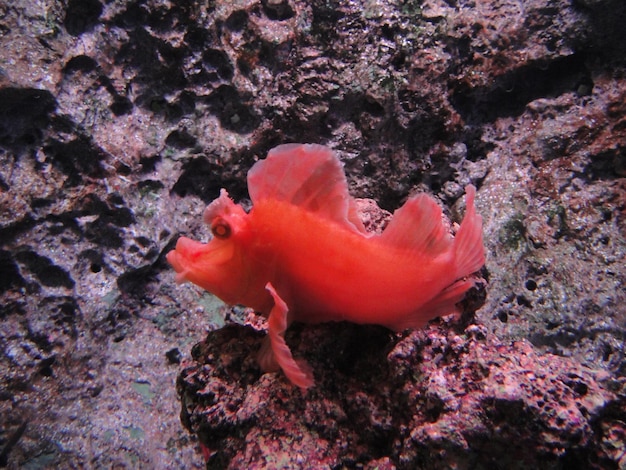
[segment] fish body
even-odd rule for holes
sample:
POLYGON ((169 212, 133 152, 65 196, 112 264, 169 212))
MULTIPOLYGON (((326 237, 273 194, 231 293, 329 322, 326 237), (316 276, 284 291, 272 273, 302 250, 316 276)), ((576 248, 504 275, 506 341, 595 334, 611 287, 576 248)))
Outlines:
POLYGON ((388 245, 379 237, 366 237, 333 221, 323 223, 323 232, 315 214, 281 201, 270 200, 259 203, 250 213, 251 223, 256 227, 256 246, 249 251, 261 259, 266 259, 272 267, 271 283, 290 307, 291 320, 312 323, 343 320, 363 324, 380 324, 395 330, 402 329, 395 326, 414 313, 433 296, 430 292, 439 292, 450 284, 448 273, 452 260, 448 253, 420 260, 409 250, 388 245), (416 289, 416 279, 420 279, 420 287, 416 289))
POLYGON ((383 325, 395 331, 422 326, 433 317, 457 312, 456 305, 475 282, 467 277, 484 265, 481 218, 474 210, 474 187, 468 185, 465 217, 454 239, 442 219, 441 209, 431 197, 421 194, 409 199, 402 208, 396 211, 381 235, 368 234, 358 218, 354 202, 348 194, 347 183, 339 160, 330 149, 317 145, 288 144, 273 149, 265 160, 257 162, 248 174, 248 184, 253 206, 248 214, 231 200, 225 190, 207 207, 204 217, 215 236, 207 245, 182 237, 167 258, 178 273, 177 281, 191 281, 216 295, 229 304, 243 304, 268 317, 269 332, 267 344, 261 349, 259 362, 267 370, 282 369, 292 382, 305 389, 313 384, 312 374, 307 365, 294 359, 284 340, 284 332, 292 321, 311 323, 338 321, 383 325))

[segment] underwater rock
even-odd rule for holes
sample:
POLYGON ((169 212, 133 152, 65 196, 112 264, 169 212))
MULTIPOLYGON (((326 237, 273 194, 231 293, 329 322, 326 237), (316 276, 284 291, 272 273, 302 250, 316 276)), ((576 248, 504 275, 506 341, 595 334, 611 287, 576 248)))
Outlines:
MULTIPOLYGON (((254 162, 280 143, 307 141, 331 146, 344 163, 352 197, 370 198, 387 211, 398 207, 412 194, 424 191, 439 199, 454 221, 463 210, 457 204, 467 183, 477 186, 476 206, 484 221, 489 291, 474 320, 490 339, 472 345, 473 350, 493 353, 493 343, 515 358, 522 344, 539 363, 544 352, 548 364, 581 371, 590 396, 606 400, 606 412, 579 435, 536 429, 527 445, 550 449, 551 436, 574 436, 567 455, 579 448, 591 466, 623 466, 624 418, 611 420, 623 404, 605 393, 623 393, 607 384, 599 393, 586 370, 604 370, 617 385, 626 374, 626 183, 626 74, 623 33, 626 5, 622 0, 442 1, 219 0, 201 3, 148 0, 42 2, 23 0, 0 5, 0 381, 0 464, 12 468, 158 467, 203 468, 196 437, 181 426, 175 382, 181 367, 190 367, 190 347, 225 321, 232 311, 190 286, 177 286, 164 258, 180 234, 205 241, 209 235, 198 216, 224 186, 238 203, 248 203, 244 176, 254 162), (589 444, 602 434, 601 447, 589 444)), ((322 371, 320 389, 303 404, 311 416, 296 430, 303 447, 310 450, 322 434, 336 457, 350 467, 353 460, 386 469, 423 458, 426 465, 434 459, 418 442, 435 442, 437 433, 445 433, 456 446, 437 455, 479 446, 470 434, 452 434, 479 421, 447 421, 445 388, 435 386, 446 360, 423 362, 416 369, 434 397, 421 404, 398 356, 385 357, 392 349, 418 355, 430 348, 417 341, 433 329, 395 339, 385 331, 322 325, 293 332, 292 342, 325 331, 342 346, 301 352, 322 371), (378 346, 363 354, 374 366, 360 360, 349 335, 378 346), (333 383, 338 376, 351 399, 345 404, 333 383), (328 416, 344 425, 346 412, 362 426, 338 427, 328 416), (376 390, 392 381, 410 392, 376 390), (437 422, 431 433, 419 419, 437 422)), ((236 332, 251 344, 233 341, 233 358, 244 362, 242 384, 224 377, 229 391, 247 399, 246 410, 256 410, 248 387, 263 387, 272 412, 279 412, 279 401, 293 408, 301 396, 276 377, 260 377, 252 359, 260 334, 236 332)), ((548 425, 552 419, 530 407, 507 415, 497 404, 483 405, 491 424, 499 415, 507 417, 491 434, 479 432, 484 458, 503 449, 498 434, 511 435, 504 425, 519 415, 548 425)), ((212 439, 224 432, 231 463, 243 446, 235 429, 215 428, 212 439)), ((566 381, 535 380, 538 395, 566 381)), ((367 226, 385 223, 371 200, 367 226)), ((243 436, 271 436, 270 430, 241 427, 243 436)), ((252 449, 244 461, 273 454, 252 449)), ((254 420, 251 414, 241 417, 248 427, 254 420)), ((475 370, 461 357, 455 364, 475 370)), ((570 380, 578 394, 586 388, 570 380)), ((529 385, 521 372, 512 376, 529 385)))
POLYGON ((462 330, 443 323, 397 336, 383 328, 336 323, 300 327, 287 337, 297 356, 306 358, 316 372, 316 385, 304 393, 279 373, 262 374, 254 359, 265 333, 256 326, 234 324, 210 333, 203 342, 196 344, 178 379, 177 388, 182 400, 181 418, 186 427, 198 436, 210 468, 248 468, 259 465, 271 466, 278 462, 287 467, 352 467, 373 468, 382 460, 391 468, 464 468, 487 465, 495 461, 504 468, 527 468, 550 469, 574 465, 578 468, 617 468, 626 462, 621 437, 625 431, 626 382, 603 371, 589 369, 568 358, 538 354, 526 340, 505 345, 474 323, 462 330))

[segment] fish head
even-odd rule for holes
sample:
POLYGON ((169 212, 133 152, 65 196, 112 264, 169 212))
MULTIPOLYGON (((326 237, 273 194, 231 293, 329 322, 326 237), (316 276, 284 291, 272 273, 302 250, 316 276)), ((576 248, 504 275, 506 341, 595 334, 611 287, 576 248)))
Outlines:
MULTIPOLYGON (((229 304, 248 303, 250 292, 250 279, 255 270, 248 252, 252 236, 249 217, 242 207, 231 200, 223 188, 219 197, 208 206, 204 214, 204 221, 210 226, 213 237, 208 243, 197 242, 186 237, 179 237, 175 248, 165 256, 177 273, 176 282, 189 281, 207 290, 229 304)), ((266 295, 263 290, 262 295, 266 295)))

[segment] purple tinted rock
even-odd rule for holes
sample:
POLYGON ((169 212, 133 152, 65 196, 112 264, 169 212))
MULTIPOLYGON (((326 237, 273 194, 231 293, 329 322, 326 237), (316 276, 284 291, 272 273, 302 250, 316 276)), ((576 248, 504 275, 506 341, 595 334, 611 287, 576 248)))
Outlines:
MULTIPOLYGON (((448 334, 438 326, 397 339, 380 330, 339 325, 294 329, 289 339, 318 369, 320 387, 304 400, 278 377, 260 376, 253 359, 261 334, 234 327, 242 343, 228 339, 229 358, 217 352, 195 385, 205 389, 197 405, 190 388, 185 388, 186 424, 196 430, 204 418, 198 413, 212 399, 211 436, 199 433, 203 444, 221 435, 226 443, 212 452, 223 465, 277 466, 282 463, 374 468, 444 466, 455 458, 462 469, 491 456, 515 465, 516 459, 550 468, 575 465, 574 458, 591 467, 624 468, 623 376, 626 369, 626 293, 625 76, 623 28, 626 8, 623 0, 546 0, 481 2, 430 0, 420 2, 293 0, 190 2, 141 1, 39 2, 28 0, 0 5, 0 342, 0 464, 10 467, 202 467, 196 436, 181 428, 174 384, 180 370, 165 354, 178 349, 192 379, 199 364, 190 360, 190 347, 214 328, 245 316, 190 286, 177 286, 164 258, 180 233, 204 240, 210 235, 200 218, 205 205, 224 187, 239 201, 247 197, 245 175, 252 164, 279 143, 306 141, 330 145, 344 162, 353 196, 371 199, 388 211, 396 210, 409 195, 423 190, 435 195, 456 221, 463 187, 475 184, 487 251, 488 296, 469 299, 468 311, 483 306, 448 334), (531 380, 514 361, 525 353, 544 368, 531 380), (285 425, 273 434, 274 415, 285 417, 285 425), (507 371, 498 383, 498 363, 507 371)), ((381 229, 387 217, 370 201, 361 205, 369 227, 381 229)))

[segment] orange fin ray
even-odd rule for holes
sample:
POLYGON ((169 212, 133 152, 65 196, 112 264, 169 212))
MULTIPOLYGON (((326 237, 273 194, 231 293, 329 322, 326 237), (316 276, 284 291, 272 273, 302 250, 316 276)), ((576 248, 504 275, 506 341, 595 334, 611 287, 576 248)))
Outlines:
POLYGON ((452 238, 449 233, 448 227, 442 222, 442 210, 433 198, 426 194, 420 194, 411 198, 399 209, 395 211, 392 218, 380 237, 381 241, 393 247, 409 250, 416 254, 434 256, 449 249, 452 243, 452 238))
POLYGON ((485 263, 484 245, 482 239, 482 219, 476 212, 474 204, 476 188, 469 184, 466 188, 466 213, 459 229, 453 239, 449 235, 445 226, 441 221, 441 210, 433 199, 427 196, 417 196, 409 201, 398 211, 380 238, 392 244, 435 255, 451 250, 451 284, 402 321, 386 326, 398 332, 408 328, 419 328, 433 318, 459 312, 457 304, 463 299, 467 291, 475 285, 475 280, 465 278, 480 269, 485 263), (413 234, 408 230, 418 231, 413 234))
POLYGON ((485 259, 484 246, 482 238, 482 217, 477 214, 474 204, 476 189, 472 184, 466 187, 466 213, 459 229, 454 239, 454 253, 456 272, 456 278, 460 279, 479 270, 485 263, 485 259))
POLYGON ((340 161, 331 149, 317 144, 284 144, 270 150, 266 159, 257 162, 248 173, 248 191, 254 204, 263 199, 272 199, 288 202, 323 217, 345 225, 350 229, 365 233, 364 226, 356 214, 354 203, 348 192, 348 184, 340 161))
POLYGON ((296 361, 293 357, 291 351, 285 341, 284 336, 286 330, 288 326, 287 313, 288 315, 288 308, 286 304, 276 291, 272 285, 268 282, 266 289, 274 299, 274 306, 271 311, 268 320, 269 331, 268 332, 269 343, 264 343, 259 353, 259 363, 264 370, 273 371, 280 367, 291 382, 302 389, 306 389, 312 386, 314 382, 311 368, 305 361, 301 360, 296 361))

